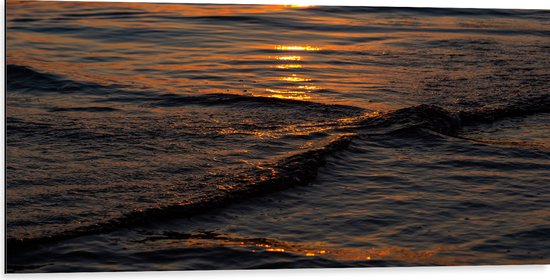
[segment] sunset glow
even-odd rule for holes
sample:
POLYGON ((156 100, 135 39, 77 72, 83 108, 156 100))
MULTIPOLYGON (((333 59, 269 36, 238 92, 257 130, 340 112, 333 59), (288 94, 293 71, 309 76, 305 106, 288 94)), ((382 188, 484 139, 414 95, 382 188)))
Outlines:
POLYGON ((310 45, 302 46, 292 45, 290 46, 280 45, 275 47, 277 49, 275 50, 288 51, 318 51, 322 49, 318 47, 308 46, 310 45))
POLYGON ((311 81, 311 79, 300 77, 299 77, 295 74, 293 74, 293 75, 285 77, 280 78, 280 80, 284 81, 293 82, 306 82, 311 81))
POLYGON ((274 95, 269 95, 269 97, 283 99, 301 100, 311 99, 311 97, 310 96, 292 95, 272 94, 274 95))
POLYGON ((302 68, 302 65, 298 64, 285 64, 281 65, 277 65, 276 68, 283 69, 291 69, 302 68))
POLYGON ((299 89, 309 90, 308 91, 314 90, 318 88, 319 87, 315 86, 301 85, 303 86, 298 86, 299 89))
POLYGON ((297 1, 292 1, 294 2, 288 5, 293 8, 305 8, 314 6, 313 2, 315 2, 312 0, 295 0, 297 1))
POLYGON ((305 92, 300 91, 284 90, 280 90, 266 89, 267 92, 281 94, 305 94, 305 92))
POLYGON ((287 61, 301 61, 302 59, 302 57, 300 56, 283 56, 275 58, 278 60, 287 61))

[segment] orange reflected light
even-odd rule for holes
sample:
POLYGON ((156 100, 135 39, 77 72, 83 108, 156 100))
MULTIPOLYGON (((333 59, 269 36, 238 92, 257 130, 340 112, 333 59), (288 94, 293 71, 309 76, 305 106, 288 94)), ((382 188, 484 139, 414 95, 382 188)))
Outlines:
POLYGON ((265 250, 268 252, 285 252, 285 249, 281 248, 269 248, 265 250))
POLYGON ((412 260, 424 263, 434 263, 438 265, 447 265, 468 262, 472 262, 472 258, 466 258, 444 257, 439 254, 448 251, 463 250, 466 245, 440 246, 432 249, 422 250, 418 250, 409 248, 393 247, 386 247, 366 249, 367 248, 338 248, 331 244, 317 243, 292 243, 273 240, 266 240, 262 243, 252 240, 238 237, 224 236, 215 237, 209 239, 199 236, 181 241, 192 246, 214 247, 225 246, 229 247, 234 246, 249 248, 251 252, 280 252, 303 255, 310 257, 325 255, 324 257, 331 259, 349 261, 363 261, 368 262, 374 260, 396 260, 401 261, 405 260, 410 261, 412 260))
POLYGON ((316 47, 308 46, 310 45, 304 46, 289 46, 279 45, 275 47, 277 49, 275 50, 288 51, 317 51, 321 50, 320 48, 316 47))
POLYGON ((302 68, 302 65, 298 64, 285 64, 281 65, 277 65, 276 68, 283 69, 291 69, 302 68))
POLYGON ((314 5, 310 3, 313 1, 309 0, 296 0, 292 2, 294 3, 289 4, 291 8, 301 8, 314 6, 314 5))
POLYGON ((266 89, 267 92, 282 94, 304 94, 306 93, 302 91, 298 91, 282 90, 266 89))
POLYGON ((313 86, 301 85, 303 86, 298 86, 299 89, 303 89, 309 91, 311 91, 317 89, 317 86, 313 86))
POLYGON ((293 76, 283 77, 282 76, 281 80, 291 82, 307 82, 311 81, 311 79, 303 78, 296 76, 296 74, 291 75, 293 76))
POLYGON ((311 97, 306 95, 301 96, 295 95, 288 95, 276 94, 272 94, 274 95, 269 95, 269 97, 274 98, 284 99, 301 100, 311 99, 311 97))
POLYGON ((300 56, 283 56, 279 57, 276 57, 277 60, 288 61, 301 61, 302 59, 302 57, 300 56))

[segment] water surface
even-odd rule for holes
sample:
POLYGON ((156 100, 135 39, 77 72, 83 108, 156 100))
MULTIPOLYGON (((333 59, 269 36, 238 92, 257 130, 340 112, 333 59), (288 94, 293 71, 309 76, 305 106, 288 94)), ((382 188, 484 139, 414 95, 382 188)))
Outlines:
POLYGON ((140 3, 92 3, 7 1, 7 171, 6 204, 9 272, 382 266, 514 264, 548 263, 550 256, 549 134, 550 20, 548 11, 522 10, 429 9, 309 6, 146 4, 140 3))

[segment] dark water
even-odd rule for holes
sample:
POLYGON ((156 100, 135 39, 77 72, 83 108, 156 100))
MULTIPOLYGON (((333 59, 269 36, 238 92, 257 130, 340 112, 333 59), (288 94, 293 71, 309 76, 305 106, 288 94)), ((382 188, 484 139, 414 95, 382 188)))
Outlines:
POLYGON ((111 3, 47 3, 8 1, 7 6, 7 268, 9 272, 150 270, 312 267, 516 264, 550 263, 550 234, 550 14, 546 11, 510 10, 432 9, 111 3))

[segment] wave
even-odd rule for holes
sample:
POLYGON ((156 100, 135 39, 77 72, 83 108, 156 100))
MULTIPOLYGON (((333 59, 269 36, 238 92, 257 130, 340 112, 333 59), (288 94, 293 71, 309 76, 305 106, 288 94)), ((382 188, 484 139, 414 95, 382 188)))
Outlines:
POLYGON ((48 110, 51 112, 99 112, 97 113, 105 112, 109 112, 118 111, 119 109, 108 107, 97 107, 93 106, 91 107, 79 107, 59 108, 60 107, 53 108, 48 110))
MULTIPOLYGON (((324 165, 326 158, 347 148, 355 137, 360 137, 360 133, 340 137, 321 148, 307 151, 287 158, 271 165, 246 171, 239 175, 225 180, 225 184, 220 185, 217 192, 201 200, 190 202, 132 211, 116 219, 47 236, 34 238, 7 238, 7 251, 12 252, 23 247, 36 245, 85 235, 109 232, 114 230, 162 220, 195 215, 239 201, 246 198, 307 184, 315 178, 320 167, 324 165)), ((520 102, 521 106, 513 105, 496 109, 484 110, 476 110, 465 112, 450 112, 438 106, 425 104, 398 110, 377 116, 372 117, 359 118, 356 127, 356 132, 375 133, 393 136, 417 136, 418 132, 428 131, 451 136, 456 134, 463 125, 469 125, 507 117, 511 117, 539 112, 549 112, 548 97, 535 97, 520 102)), ((238 98, 231 96, 222 98, 238 98)))
POLYGON ((492 108, 478 108, 468 111, 463 111, 458 113, 463 125, 468 125, 492 122, 506 118, 527 116, 538 113, 550 113, 550 94, 542 94, 544 95, 531 96, 519 98, 504 106, 492 108))
MULTIPOLYGON (((248 25, 250 29, 256 29, 273 28, 291 30, 311 30, 331 32, 372 33, 413 32, 417 32, 418 28, 412 20, 407 26, 391 26, 375 24, 367 25, 356 25, 351 23, 341 24, 327 24, 320 22, 311 23, 291 16, 279 15, 275 17, 268 14, 259 14, 253 15, 243 14, 238 15, 198 16, 177 16, 163 15, 162 20, 185 20, 198 21, 210 24, 240 24, 248 25)), ((549 12, 542 10, 521 10, 467 9, 421 8, 391 7, 364 7, 316 6, 300 10, 305 15, 331 15, 337 14, 344 15, 358 15, 373 14, 378 16, 386 14, 393 16, 397 14, 403 15, 405 19, 413 19, 419 15, 430 17, 446 17, 450 16, 484 18, 521 18, 525 17, 545 19, 549 12)), ((420 28, 425 32, 492 34, 518 35, 522 37, 526 33, 542 36, 548 36, 548 31, 535 29, 527 30, 501 29, 457 28, 424 28, 420 28)))
POLYGON ((392 15, 399 14, 415 16, 421 15, 426 16, 459 16, 482 17, 488 17, 492 18, 497 17, 514 17, 537 16, 542 18, 548 15, 548 11, 544 10, 510 9, 482 9, 460 8, 434 8, 400 7, 372 7, 342 6, 316 6, 306 9, 309 11, 316 13, 324 13, 331 14, 335 13, 342 14, 364 14, 366 13, 381 14, 387 13, 392 15))
MULTIPOLYGON (((7 84, 8 90, 17 89, 54 92, 73 92, 80 91, 89 93, 93 92, 101 97, 94 101, 102 103, 115 102, 136 102, 146 106, 157 107, 173 107, 189 105, 202 105, 215 106, 220 105, 259 106, 294 106, 327 110, 363 112, 365 109, 353 106, 336 104, 327 104, 301 100, 285 99, 250 95, 228 94, 210 94, 192 95, 164 94, 152 91, 139 91, 123 85, 106 85, 76 81, 65 79, 56 74, 40 72, 30 67, 10 64, 7 67, 7 84), (104 97, 104 92, 117 93, 108 97, 104 97)), ((521 96, 504 106, 496 107, 481 107, 463 111, 453 112, 445 109, 441 106, 430 104, 423 104, 390 112, 377 119, 369 118, 363 125, 389 128, 399 126, 421 127, 445 134, 453 134, 461 126, 494 121, 505 118, 530 115, 536 113, 550 112, 550 94, 521 96)), ((111 111, 117 109, 113 108, 96 106, 83 108, 51 108, 50 111, 111 111)))
POLYGON ((238 201, 245 198, 289 188, 298 185, 305 185, 315 178, 319 169, 325 162, 326 157, 336 152, 344 149, 350 144, 352 136, 342 136, 321 148, 304 152, 287 158, 279 162, 261 169, 250 170, 227 180, 225 184, 218 187, 220 191, 204 199, 188 203, 184 203, 131 211, 122 217, 88 226, 84 226, 73 230, 57 233, 47 236, 32 238, 7 238, 6 243, 7 253, 14 253, 24 247, 35 246, 46 243, 92 234, 109 232, 114 230, 167 219, 194 215, 238 201))
POLYGON ((402 134, 408 132, 422 130, 430 130, 434 132, 445 134, 454 134, 460 126, 460 120, 457 114, 452 113, 438 106, 422 104, 417 106, 409 107, 391 112, 374 119, 366 119, 360 126, 379 133, 386 134, 402 134))
MULTIPOLYGON (((550 112, 550 96, 546 95, 520 97, 506 106, 473 108, 465 111, 451 111, 435 105, 426 104, 405 108, 379 115, 366 114, 353 120, 351 125, 346 125, 349 135, 340 137, 321 148, 303 152, 267 166, 261 169, 257 168, 246 171, 232 178, 227 178, 217 187, 219 191, 201 200, 191 202, 131 211, 118 218, 46 236, 30 238, 8 238, 6 244, 8 252, 13 252, 21 248, 90 234, 108 232, 118 229, 161 220, 195 215, 251 197, 297 186, 307 184, 315 178, 320 167, 324 165, 326 158, 348 147, 354 138, 366 134, 381 134, 400 137, 416 137, 425 131, 452 136, 457 135, 463 126, 495 121, 501 119, 550 112)), ((209 94, 194 96, 182 96, 174 94, 152 94, 139 96, 120 96, 110 97, 101 101, 122 101, 143 102, 151 106, 183 106, 187 105, 232 106, 250 106, 254 108, 260 106, 293 106, 299 108, 314 108, 327 113, 336 111, 365 112, 363 109, 351 106, 322 104, 315 102, 229 94, 209 94)), ((105 88, 101 85, 84 83, 63 79, 57 75, 39 72, 25 66, 8 65, 8 87, 44 88, 48 90, 60 90, 55 86, 64 85, 70 89, 88 87, 105 88)), ((116 110, 109 107, 85 107, 80 108, 53 108, 53 112, 66 111, 85 111, 102 112, 116 110)), ((19 124, 17 119, 7 118, 8 129, 11 133, 19 131, 26 132, 27 124, 19 124)), ((48 124, 34 124, 42 127, 48 124)))
MULTIPOLYGON (((134 89, 130 86, 120 85, 105 85, 71 80, 52 73, 47 73, 25 66, 10 64, 7 67, 7 86, 8 90, 30 91, 34 94, 43 92, 68 93, 86 93, 99 96, 94 102, 105 103, 117 102, 132 103, 138 103, 142 106, 155 107, 173 107, 191 105, 218 106, 228 105, 251 106, 266 106, 279 107, 283 106, 311 108, 334 111, 364 111, 360 108, 351 106, 332 104, 324 104, 315 102, 298 100, 274 98, 259 96, 231 94, 209 94, 193 95, 163 94, 152 90, 146 91, 134 89)), ((118 109, 102 106, 91 106, 89 107, 78 107, 64 108, 60 107, 50 108, 49 112, 78 111, 99 112, 114 111, 118 109)))
MULTIPOLYGON (((7 85, 7 90, 24 90, 36 92, 52 92, 61 93, 78 92, 102 89, 106 89, 106 87, 98 84, 81 82, 66 79, 56 74, 41 72, 29 67, 11 64, 6 65, 7 85)), ((110 88, 111 91, 114 88, 110 88)))
POLYGON ((550 95, 531 96, 520 98, 504 106, 494 107, 485 107, 455 112, 447 110, 442 107, 434 105, 423 104, 416 106, 400 109, 383 115, 377 118, 370 118, 363 121, 360 126, 371 130, 376 128, 378 133, 397 135, 405 135, 413 131, 428 130, 434 132, 451 136, 456 136, 462 127, 467 126, 493 122, 508 118, 519 117, 523 117, 539 113, 550 113, 550 95))
POLYGON ((186 96, 174 94, 166 94, 153 98, 149 99, 149 106, 168 107, 187 105, 233 105, 237 104, 241 106, 255 106, 278 107, 285 106, 292 107, 315 108, 333 111, 362 111, 363 109, 357 107, 337 104, 326 104, 308 101, 297 100, 248 95, 228 94, 209 94, 186 96))

